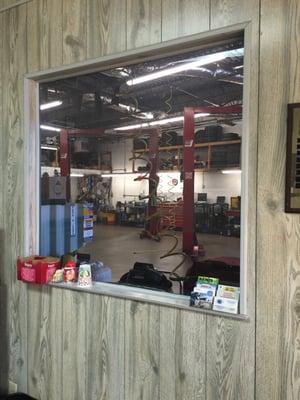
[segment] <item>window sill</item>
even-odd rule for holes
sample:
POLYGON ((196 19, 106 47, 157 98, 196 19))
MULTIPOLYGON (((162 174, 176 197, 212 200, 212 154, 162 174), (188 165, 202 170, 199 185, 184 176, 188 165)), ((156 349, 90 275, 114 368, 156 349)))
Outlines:
POLYGON ((198 312, 204 314, 220 317, 235 319, 236 320, 249 321, 249 317, 244 314, 233 314, 189 306, 189 296, 180 295, 164 292, 155 291, 131 286, 119 285, 109 283, 97 282, 93 282, 92 286, 88 287, 81 287, 76 283, 49 283, 49 286, 55 287, 57 288, 73 290, 87 293, 96 294, 115 297, 129 300, 138 301, 155 304, 157 305, 171 307, 193 312, 198 312))

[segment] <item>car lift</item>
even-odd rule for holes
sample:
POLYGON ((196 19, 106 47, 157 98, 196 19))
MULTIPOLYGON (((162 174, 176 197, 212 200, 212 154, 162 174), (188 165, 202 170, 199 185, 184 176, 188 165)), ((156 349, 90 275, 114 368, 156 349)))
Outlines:
POLYGON ((184 108, 184 118, 183 141, 184 145, 183 154, 183 179, 184 183, 183 192, 183 199, 184 203, 183 210, 183 252, 188 255, 192 256, 203 255, 204 250, 203 245, 199 245, 197 240, 194 223, 194 165, 195 131, 195 113, 224 114, 242 114, 242 106, 238 105, 233 106, 225 106, 215 107, 211 106, 197 107, 188 107, 184 108))
MULTIPOLYGON (((184 107, 184 117, 183 140, 184 145, 183 154, 183 179, 184 183, 183 190, 183 253, 191 256, 204 255, 204 250, 203 245, 199 245, 197 239, 194 224, 194 166, 195 132, 195 113, 224 114, 242 114, 242 106, 238 105, 226 106, 215 107, 211 106, 195 107, 184 107)), ((136 180, 149 179, 148 212, 148 225, 145 230, 141 233, 142 237, 147 237, 156 238, 159 230, 159 217, 157 211, 157 186, 159 179, 157 175, 159 150, 158 152, 159 129, 154 129, 150 131, 149 142, 149 156, 150 166, 149 177, 144 176, 136 178, 136 180)), ((62 129, 60 133, 60 160, 61 176, 67 177, 67 200, 70 196, 70 182, 68 178, 70 175, 70 158, 69 137, 101 137, 105 131, 99 127, 99 129, 62 129)))

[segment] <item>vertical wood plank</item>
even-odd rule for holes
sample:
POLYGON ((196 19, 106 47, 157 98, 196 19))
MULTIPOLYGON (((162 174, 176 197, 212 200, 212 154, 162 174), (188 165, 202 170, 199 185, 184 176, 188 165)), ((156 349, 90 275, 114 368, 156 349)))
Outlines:
POLYGON ((28 393, 35 398, 43 400, 63 400, 62 393, 62 372, 63 368, 62 359, 62 328, 63 324, 62 315, 62 303, 61 290, 47 287, 32 287, 29 292, 30 298, 30 314, 28 320, 28 393))
POLYGON ((9 334, 9 379, 17 383, 20 391, 27 391, 27 295, 26 286, 16 282, 15 267, 16 258, 23 252, 23 234, 24 230, 23 221, 23 133, 22 129, 23 119, 23 75, 26 71, 26 4, 3 13, 3 37, 4 49, 2 61, 3 83, 3 122, 5 138, 1 153, 3 165, 3 182, 2 191, 4 195, 3 209, 4 213, 4 238, 5 242, 4 257, 4 270, 3 279, 7 288, 7 327, 9 334))
POLYGON ((235 24, 241 23, 252 20, 254 23, 254 15, 257 15, 259 10, 259 0, 210 0, 211 4, 211 23, 210 28, 213 29, 224 27, 235 24))
POLYGON ((210 18, 210 3, 206 0, 164 0, 162 3, 162 41, 164 41, 209 30, 210 18))
POLYGON ((87 378, 87 399, 96 399, 119 400, 124 399, 124 312, 125 304, 124 300, 117 299, 96 295, 89 295, 87 314, 88 338, 88 355, 87 378))
MULTIPOLYGON (((257 296, 256 365, 256 399, 261 400, 279 400, 286 398, 282 393, 288 382, 284 381, 283 366, 284 356, 283 352, 288 320, 286 320, 287 312, 294 320, 295 316, 290 300, 294 298, 294 294, 288 286, 288 268, 293 266, 287 262, 292 259, 287 256, 294 247, 287 234, 287 228, 288 220, 294 220, 294 217, 283 214, 284 199, 285 143, 286 143, 285 132, 287 89, 287 77, 286 73, 288 65, 286 55, 286 16, 287 8, 286 3, 280 0, 262 0, 261 5, 260 67, 259 108, 258 176, 257 250, 257 296)), ((292 240, 299 246, 299 239, 294 235, 292 240)), ((295 269, 299 270, 298 265, 294 264, 295 269)))
POLYGON ((200 400, 206 400, 206 347, 206 316, 167 308, 160 307, 160 364, 159 368, 160 374, 160 400, 187 400, 191 399, 200 400))
MULTIPOLYGON (((0 197, 0 335, 1 339, 0 344, 0 352, 1 356, 0 369, 0 395, 7 393, 8 387, 8 334, 7 327, 8 323, 7 318, 7 282, 5 282, 3 278, 4 274, 4 248, 5 246, 3 230, 4 224, 3 217, 4 219, 4 209, 3 204, 4 198, 4 192, 1 190, 0 197)), ((0 172, 0 187, 3 187, 3 155, 2 155, 4 139, 3 107, 3 63, 2 61, 4 57, 3 40, 3 24, 4 14, 0 12, 0 172)))
MULTIPOLYGON (((278 398, 294 399, 298 399, 300 395, 300 379, 299 368, 300 358, 299 345, 300 337, 299 324, 300 288, 300 260, 299 256, 300 234, 300 220, 299 215, 287 214, 282 216, 282 224, 285 228, 283 242, 285 250, 283 253, 286 268, 281 272, 286 274, 284 278, 281 274, 286 283, 282 285, 283 297, 281 305, 278 302, 275 316, 278 315, 282 318, 280 321, 280 333, 284 335, 281 341, 278 341, 279 348, 277 354, 277 358, 282 365, 278 372, 276 367, 276 373, 281 373, 280 377, 281 381, 276 394, 278 398)), ((300 16, 300 5, 298 1, 291 0, 286 3, 286 15, 280 14, 280 33, 283 34, 284 30, 284 22, 286 27, 286 38, 284 38, 285 44, 280 41, 276 46, 280 46, 279 55, 281 62, 279 72, 282 86, 287 86, 287 91, 286 95, 288 103, 300 102, 300 76, 299 72, 300 42, 299 20, 300 16), (281 74, 285 68, 286 74, 281 74), (283 57, 284 61, 280 58, 283 57)), ((282 153, 279 158, 284 160, 284 148, 282 153)), ((277 131, 276 135, 283 135, 283 131, 277 131)), ((276 265, 275 273, 280 269, 279 265, 276 265)), ((266 11, 267 4, 264 4, 263 11, 266 11)), ((262 359, 261 358, 259 368, 261 368, 262 359)), ((262 14, 265 19, 267 14, 262 14)), ((281 12, 278 7, 277 12, 281 12)), ((285 109, 287 105, 283 103, 285 109)), ((266 396, 265 391, 262 395, 266 396)), ((267 331, 263 331, 264 335, 267 331)))
POLYGON ((62 377, 62 396, 63 400, 90 400, 87 396, 87 383, 86 379, 87 373, 87 346, 89 330, 87 324, 88 304, 88 297, 86 293, 69 290, 63 290, 63 367, 61 371, 62 377))
POLYGON ((49 68, 61 65, 62 61, 62 0, 33 0, 27 4, 27 43, 28 65, 28 70, 32 72, 49 68))
POLYGON ((152 44, 161 42, 161 0, 127 0, 127 49, 132 49, 152 44))
POLYGON ((213 318, 207 318, 207 343, 206 347, 207 355, 207 387, 206 400, 233 400, 238 399, 249 400, 253 400, 254 396, 254 359, 255 355, 254 346, 254 324, 222 318, 213 318))
POLYGON ((256 253, 256 208, 257 200, 256 196, 257 182, 257 148, 258 134, 257 130, 258 116, 258 89, 259 67, 259 3, 255 0, 248 2, 243 1, 238 3, 234 0, 217 1, 211 0, 211 29, 252 20, 245 29, 245 50, 244 65, 245 75, 244 79, 243 146, 243 170, 248 179, 244 186, 245 194, 242 203, 244 214, 242 238, 247 242, 247 248, 242 247, 241 258, 243 265, 241 279, 245 286, 242 295, 242 300, 246 307, 246 311, 250 319, 248 324, 221 318, 207 318, 207 325, 207 391, 206 400, 244 399, 253 399, 255 394, 255 311, 256 253))
POLYGON ((156 306, 136 302, 126 301, 125 306, 125 393, 124 400, 150 400, 159 398, 159 362, 160 350, 159 345, 160 339, 159 330, 160 320, 159 311, 156 306))
POLYGON ((88 9, 87 14, 88 27, 87 40, 87 57, 92 58, 123 51, 126 49, 126 1, 112 0, 90 0, 87 5, 88 9))
POLYGON ((78 62, 86 59, 87 53, 87 0, 63 0, 63 63, 66 64, 78 62))
MULTIPOLYGON (((35 398, 51 400, 62 399, 62 341, 63 335, 62 312, 62 291, 54 288, 35 288, 29 287, 28 294, 28 337, 28 393, 35 398)), ((62 63, 62 2, 55 0, 41 0, 27 3, 27 46, 28 68, 31 72, 36 70, 45 69, 58 65, 62 63)), ((32 103, 31 108, 31 115, 29 115, 32 136, 29 142, 29 148, 33 152, 37 142, 34 134, 38 108, 32 103)), ((36 100, 33 91, 37 90, 33 82, 29 86, 29 101, 36 100)), ((35 248, 35 237, 30 238, 31 248, 35 248)), ((31 166, 38 168, 34 161, 31 166)), ((31 187, 35 189, 35 181, 31 187)), ((33 217, 37 212, 33 210, 33 217)), ((27 223, 34 223, 32 219, 27 223)))
POLYGON ((287 42, 286 49, 288 53, 289 67, 289 85, 288 102, 300 102, 300 75, 299 71, 300 53, 300 33, 299 28, 300 10, 300 6, 299 1, 295 0, 289 0, 287 9, 289 10, 287 25, 287 42))

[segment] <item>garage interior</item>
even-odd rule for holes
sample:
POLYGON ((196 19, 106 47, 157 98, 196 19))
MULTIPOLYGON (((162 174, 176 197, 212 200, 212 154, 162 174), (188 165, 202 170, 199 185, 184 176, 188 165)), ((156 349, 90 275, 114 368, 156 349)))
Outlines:
MULTIPOLYGON (((241 209, 241 160, 243 85, 243 36, 190 52, 145 61, 135 64, 120 66, 90 74, 67 78, 40 84, 41 208, 40 252, 44 255, 61 255, 74 251, 89 255, 92 261, 100 261, 112 270, 108 281, 117 282, 133 267, 135 262, 150 263, 173 280, 173 293, 183 292, 179 278, 184 277, 193 263, 210 261, 223 263, 230 269, 239 270, 240 263, 241 209), (188 178, 185 134, 188 124, 185 112, 186 108, 193 109, 194 134, 193 143, 193 179, 192 208, 186 200, 185 185, 188 178)), ((224 282, 239 285, 238 281, 225 278, 224 282)))

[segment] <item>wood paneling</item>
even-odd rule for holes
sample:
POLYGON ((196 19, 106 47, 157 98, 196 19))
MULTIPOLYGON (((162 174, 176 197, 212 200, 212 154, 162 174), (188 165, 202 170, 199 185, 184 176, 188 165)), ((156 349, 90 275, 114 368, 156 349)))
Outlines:
POLYGON ((23 217, 23 171, 23 133, 22 129, 23 117, 23 75, 26 71, 26 4, 3 13, 3 51, 4 55, 1 59, 3 75, 3 145, 1 149, 1 154, 3 165, 3 185, 1 189, 4 197, 3 207, 4 217, 3 222, 5 246, 4 257, 3 281, 7 289, 7 307, 6 311, 7 319, 7 327, 9 350, 9 379, 18 384, 20 390, 26 390, 27 386, 27 305, 26 301, 27 295, 26 286, 15 282, 15 261, 18 255, 22 253, 24 224, 23 217))
POLYGON ((207 355, 206 350, 206 327, 207 315, 199 315, 197 318, 191 313, 168 308, 160 308, 160 315, 160 394, 158 398, 162 400, 186 400, 190 399, 201 400, 206 400, 206 359, 207 355))
POLYGON ((256 22, 255 19, 258 14, 259 10, 259 0, 211 0, 211 23, 210 28, 214 29, 248 21, 256 22))
POLYGON ((86 378, 87 372, 87 345, 89 332, 89 328, 87 324, 88 304, 88 296, 79 292, 67 290, 63 292, 63 334, 62 338, 63 342, 63 348, 62 352, 63 358, 63 367, 61 371, 63 384, 62 387, 62 396, 63 400, 71 400, 75 399, 86 400, 90 400, 87 396, 87 382, 86 378))
POLYGON ((61 65, 62 61, 62 15, 62 0, 34 0, 27 4, 27 43, 28 65, 28 70, 31 71, 41 70, 61 65))
MULTIPOLYGON (((256 382, 255 395, 257 400, 296 400, 299 396, 299 217, 283 214, 286 101, 300 101, 299 44, 299 5, 297 0, 213 0, 209 1, 145 0, 110 1, 106 0, 33 0, 27 4, 0 13, 0 97, 2 92, 3 118, 0 123, 0 164, 1 170, 0 221, 5 245, 1 269, 0 289, 8 303, 0 309, 6 323, 4 336, 8 341, 7 367, 10 379, 18 383, 19 390, 28 390, 32 395, 42 399, 155 399, 167 400, 180 399, 254 399, 254 341, 256 337, 256 382), (208 7, 210 3, 210 29, 223 27, 251 20, 252 56, 251 88, 256 87, 258 74, 255 68, 260 40, 258 154, 258 179, 253 181, 251 197, 255 207, 257 190, 258 202, 257 219, 251 234, 254 241, 257 227, 257 259, 253 245, 248 261, 248 308, 250 319, 248 323, 94 295, 51 289, 34 289, 15 282, 15 265, 16 256, 23 253, 23 234, 23 76, 25 72, 76 62, 87 58, 144 46, 208 29, 208 7), (256 262, 258 272, 254 288, 256 262), (260 39, 257 34, 260 22, 260 39)), ((257 110, 257 91, 252 89, 250 109, 257 110)), ((254 139, 249 160, 250 164, 256 164, 256 143, 254 139)), ((1 0, 0 8, 9 1, 1 0)))
MULTIPOLYGON (((287 225, 286 238, 285 243, 287 247, 286 251, 288 271, 286 282, 284 299, 289 306, 285 313, 285 328, 286 332, 284 340, 283 355, 283 372, 281 382, 282 389, 281 396, 288 399, 296 399, 300 397, 300 376, 299 372, 300 358, 299 346, 300 338, 299 324, 300 286, 300 259, 299 255, 300 235, 300 220, 299 215, 289 215, 286 221, 287 225)), ((300 12, 300 3, 296 0, 290 0, 288 3, 289 7, 288 12, 286 44, 285 42, 286 58, 288 61, 288 69, 287 73, 288 79, 288 94, 287 92, 288 103, 296 103, 300 102, 300 75, 299 71, 300 49, 300 32, 299 28, 300 12)))
MULTIPOLYGON (((63 367, 62 363, 63 347, 63 312, 62 291, 52 288, 29 287, 27 294, 27 307, 29 311, 27 319, 28 337, 28 346, 29 350, 27 359, 28 373, 28 393, 35 398, 45 400, 63 400, 62 393, 62 373, 63 367)), ((62 63, 62 2, 55 0, 40 0, 27 3, 27 47, 28 69, 33 71, 58 65, 62 63)), ((35 131, 35 120, 38 109, 31 105, 29 119, 29 125, 32 136, 35 131)), ((27 143, 33 154, 36 154, 33 147, 37 144, 33 137, 27 143)), ((29 182, 28 186, 34 194, 36 190, 35 182, 29 182)), ((30 92, 37 90, 36 85, 31 82, 30 92)), ((29 238, 29 246, 34 242, 34 238, 29 238)), ((34 209, 30 217, 35 218, 36 213, 34 209)))
POLYGON ((87 51, 87 0, 61 0, 63 3, 63 63, 68 64, 81 61, 86 59, 87 51))
POLYGON ((112 53, 123 52, 126 48, 126 2, 117 0, 91 0, 87 3, 88 8, 87 12, 88 18, 87 50, 88 58, 93 58, 112 53))
POLYGON ((206 0, 162 0, 162 40, 164 41, 209 30, 210 14, 210 3, 206 0))
MULTIPOLYGON (((7 312, 7 283, 4 278, 4 249, 6 244, 4 240, 4 234, 3 230, 4 226, 4 208, 3 204, 4 200, 4 191, 1 189, 0 198, 0 338, 1 336, 0 345, 0 352, 1 356, 0 369, 0 395, 6 394, 8 387, 8 366, 9 362, 8 352, 9 348, 8 341, 9 338, 7 312)), ((3 48, 4 44, 3 37, 4 34, 3 29, 3 14, 0 13, 0 171, 3 171, 3 153, 2 155, 4 140, 4 130, 5 128, 3 118, 3 88, 4 84, 3 79, 3 64, 1 60, 4 54, 3 48)), ((0 187, 3 187, 3 181, 4 177, 2 173, 0 173, 0 187)))
POLYGON ((28 302, 30 311, 28 318, 28 348, 32 350, 28 352, 28 393, 35 398, 45 400, 64 400, 62 396, 62 381, 63 361, 62 363, 63 351, 62 345, 63 329, 62 300, 62 292, 58 289, 45 287, 43 288, 35 287, 30 289, 28 302))
POLYGON ((288 5, 288 17, 287 26, 288 28, 286 40, 286 47, 287 55, 289 63, 289 71, 288 75, 289 81, 288 102, 300 102, 300 75, 299 71, 300 55, 300 32, 299 28, 300 12, 300 5, 298 0, 289 0, 288 5))
POLYGON ((0 0, 0 12, 6 11, 7 10, 11 8, 13 8, 31 1, 33 0, 0 0))
POLYGON ((299 246, 298 236, 288 234, 289 221, 295 218, 283 213, 284 201, 285 143, 285 136, 287 88, 286 80, 287 62, 285 49, 286 43, 286 3, 280 0, 271 1, 263 0, 261 4, 260 74, 259 109, 258 178, 257 253, 257 283, 256 378, 256 395, 258 400, 280 400, 287 397, 283 393, 288 383, 283 381, 284 346, 286 335, 293 325, 292 321, 287 326, 287 320, 291 315, 293 321, 295 316, 291 300, 294 296, 289 286, 289 268, 299 270, 299 265, 295 259, 294 263, 287 264, 294 257, 292 252, 295 244, 299 246))
POLYGON ((159 311, 156 306, 136 302, 126 301, 125 308, 125 364, 124 368, 125 378, 125 400, 150 399, 159 398, 159 372, 160 360, 159 362, 160 350, 159 346, 160 340, 159 330, 160 320, 159 311))
POLYGON ((131 49, 149 45, 152 44, 161 42, 161 0, 127 0, 127 49, 131 49))
POLYGON ((207 368, 206 400, 240 399, 247 400, 254 399, 254 337, 255 332, 253 323, 238 324, 238 321, 230 320, 226 320, 223 318, 211 318, 207 320, 207 341, 206 345, 207 359, 206 369, 207 368))
POLYGON ((88 344, 87 390, 87 399, 96 399, 119 400, 124 399, 124 376, 125 372, 124 365, 125 356, 124 351, 124 346, 125 342, 124 335, 124 325, 125 305, 124 300, 117 299, 110 297, 105 297, 94 295, 89 297, 88 307, 87 324, 89 331, 87 340, 88 344))

